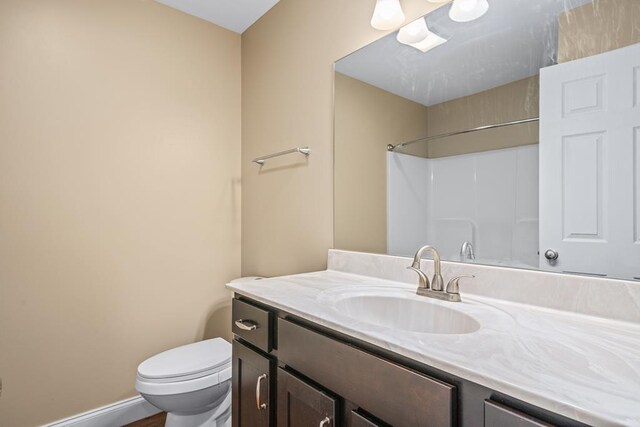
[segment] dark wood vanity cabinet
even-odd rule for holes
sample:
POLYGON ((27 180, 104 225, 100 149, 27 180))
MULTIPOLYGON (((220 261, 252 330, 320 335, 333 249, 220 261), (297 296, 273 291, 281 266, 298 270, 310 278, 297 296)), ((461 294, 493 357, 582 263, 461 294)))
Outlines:
POLYGON ((550 412, 406 358, 243 297, 237 297, 233 302, 233 427, 271 426, 286 427, 383 427, 391 426, 426 427, 539 427, 543 426, 574 427, 586 425, 550 412))

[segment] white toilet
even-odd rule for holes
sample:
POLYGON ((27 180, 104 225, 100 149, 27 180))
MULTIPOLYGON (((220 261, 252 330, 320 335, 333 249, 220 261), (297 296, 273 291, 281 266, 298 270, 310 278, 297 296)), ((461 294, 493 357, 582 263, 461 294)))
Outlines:
POLYGON ((165 351, 146 360, 139 365, 137 372, 136 389, 148 402, 167 413, 166 427, 187 427, 206 426, 210 427, 231 426, 231 380, 232 372, 231 361, 232 345, 221 338, 214 338, 165 351))

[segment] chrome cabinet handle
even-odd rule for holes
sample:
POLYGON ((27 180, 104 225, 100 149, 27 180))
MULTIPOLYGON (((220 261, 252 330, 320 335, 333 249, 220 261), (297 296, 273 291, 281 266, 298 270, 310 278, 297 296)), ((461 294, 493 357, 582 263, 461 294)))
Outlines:
POLYGON ((248 331, 252 331, 257 329, 258 327, 257 323, 253 322, 254 321, 239 319, 234 322, 237 327, 243 330, 248 331))
POLYGON ((320 422, 319 427, 325 427, 330 425, 331 421, 329 417, 326 417, 320 422))
POLYGON ((256 405, 258 410, 262 410, 265 409, 267 405, 264 403, 260 403, 261 401, 261 384, 262 380, 266 379, 267 375, 263 374, 258 377, 256 384, 256 405))
POLYGON ((558 259, 559 255, 559 253, 555 250, 551 249, 547 249, 544 254, 545 258, 550 261, 554 261, 558 259))

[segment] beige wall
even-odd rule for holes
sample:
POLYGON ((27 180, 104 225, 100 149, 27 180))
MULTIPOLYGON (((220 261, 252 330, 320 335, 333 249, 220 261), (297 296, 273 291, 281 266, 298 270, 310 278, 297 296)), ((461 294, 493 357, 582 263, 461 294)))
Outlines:
MULTIPOLYGON (((395 144, 427 136, 427 107, 336 72, 335 79, 335 184, 335 248, 371 252, 386 253, 386 226, 387 144, 395 144)), ((417 145, 424 153, 412 153, 426 155, 426 146, 417 145)))
POLYGON ((144 359, 164 349, 229 332, 229 296, 223 284, 240 273, 240 36, 151 1, 115 0, 1 0, 0 5, 0 291, 0 375, 4 384, 0 402, 0 425, 15 427, 38 425, 133 396, 136 365, 144 359))
MULTIPOLYGON (((539 76, 534 76, 488 90, 428 107, 429 136, 470 129, 477 127, 535 117, 539 116, 539 76)), ((428 142, 428 157, 433 158, 533 144, 538 143, 538 122, 482 131, 434 140, 428 142)))
POLYGON ((574 9, 559 16, 559 33, 558 62, 562 63, 580 58, 594 55, 640 42, 640 0, 594 0, 594 2, 574 9))
MULTIPOLYGON (((326 265, 327 249, 333 247, 333 62, 385 34, 372 28, 369 23, 375 4, 374 0, 358 1, 332 0, 319 1, 305 0, 282 0, 242 35, 242 126, 243 136, 242 159, 242 264, 243 274, 275 275, 323 269, 326 265), (307 161, 298 161, 293 157, 282 158, 260 169, 249 161, 257 156, 297 146, 308 146, 313 150, 307 161)), ((440 6, 423 0, 403 0, 402 5, 408 20, 417 18, 440 6)))

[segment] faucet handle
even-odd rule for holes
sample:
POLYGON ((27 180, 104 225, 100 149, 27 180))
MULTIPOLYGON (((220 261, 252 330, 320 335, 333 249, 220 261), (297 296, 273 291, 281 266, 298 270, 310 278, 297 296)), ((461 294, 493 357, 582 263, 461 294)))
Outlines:
POLYGON ((459 280, 465 278, 475 278, 475 275, 462 275, 453 278, 449 281, 446 288, 446 292, 449 294, 459 294, 459 280))
POLYGON ((423 288, 428 289, 430 288, 430 283, 428 278, 424 272, 421 269, 410 266, 411 267, 407 267, 407 269, 414 271, 418 274, 419 278, 419 288, 423 288))

